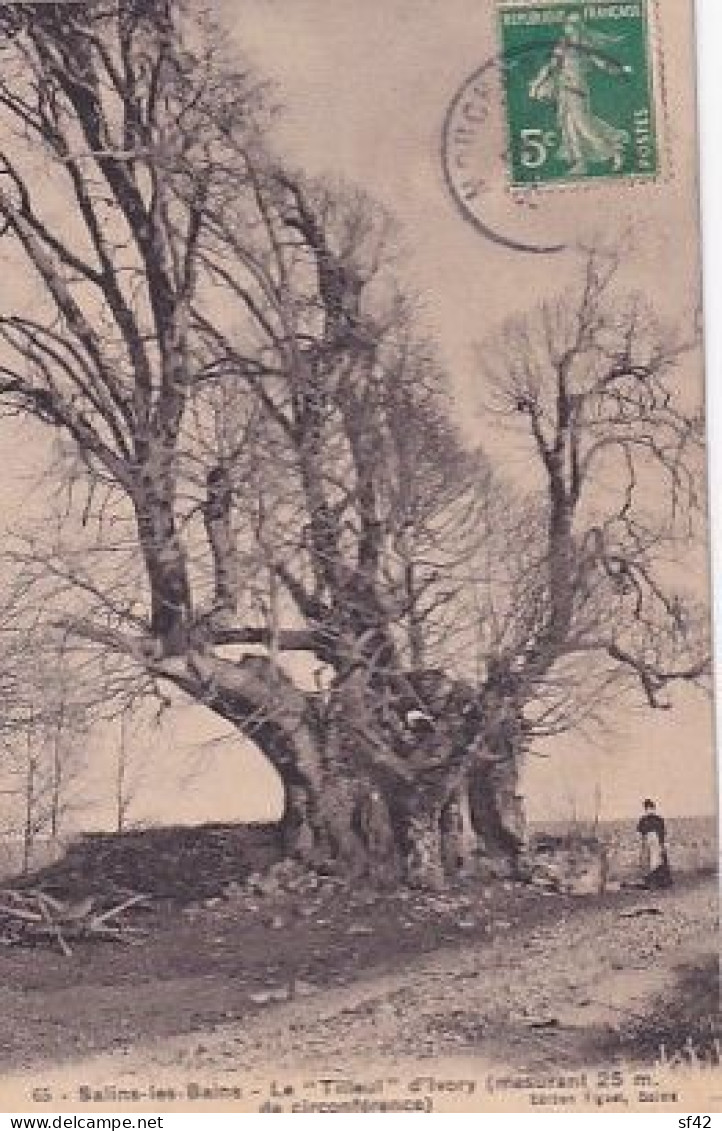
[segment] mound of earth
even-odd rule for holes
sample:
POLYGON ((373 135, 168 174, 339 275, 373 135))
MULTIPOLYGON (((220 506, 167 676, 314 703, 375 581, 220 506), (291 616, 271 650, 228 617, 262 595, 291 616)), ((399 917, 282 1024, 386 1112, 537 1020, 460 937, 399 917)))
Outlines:
POLYGON ((115 833, 88 833, 71 843, 62 859, 23 880, 22 885, 38 886, 63 898, 78 898, 106 893, 110 890, 142 892, 157 901, 169 900, 182 905, 221 894, 229 884, 242 882, 250 875, 269 868, 281 859, 283 850, 279 824, 213 824, 155 828, 115 833))

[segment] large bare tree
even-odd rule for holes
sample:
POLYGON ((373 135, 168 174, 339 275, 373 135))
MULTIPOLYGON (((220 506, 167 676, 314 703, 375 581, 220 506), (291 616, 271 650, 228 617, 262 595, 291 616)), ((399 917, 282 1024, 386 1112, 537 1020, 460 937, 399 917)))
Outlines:
POLYGON ((513 318, 481 351, 482 383, 489 413, 507 428, 511 449, 524 452, 530 484, 523 507, 527 515, 525 538, 514 537, 517 559, 513 581, 487 597, 486 649, 508 673, 523 702, 530 731, 550 735, 579 725, 587 717, 599 722, 611 702, 637 692, 651 708, 669 709, 674 683, 706 684, 710 655, 708 599, 702 553, 706 544, 703 405, 699 341, 695 332, 663 325, 643 295, 624 289, 619 253, 598 251, 581 255, 578 284, 556 299, 545 299, 531 315, 513 318))
POLYGON ((214 30, 181 3, 149 6, 125 2, 74 6, 30 5, 3 13, 5 61, 0 99, 7 134, 0 199, 6 239, 35 275, 32 306, 3 315, 3 400, 10 412, 30 414, 58 433, 62 473, 88 491, 82 515, 69 519, 61 545, 25 554, 50 586, 59 630, 124 654, 228 720, 262 747, 303 810, 323 855, 354 858, 363 839, 351 832, 368 824, 356 811, 380 791, 410 870, 425 868, 415 848, 422 828, 432 826, 479 739, 480 709, 470 688, 466 713, 457 708, 458 687, 434 667, 429 645, 445 636, 443 609, 453 601, 448 570, 462 562, 474 535, 473 508, 488 475, 478 458, 465 452, 448 417, 442 375, 429 347, 413 333, 413 313, 389 270, 391 225, 361 193, 309 185, 263 151, 265 112, 260 84, 225 61, 214 30), (304 689, 290 677, 282 658, 293 650, 313 659, 320 686, 304 689))
POLYGON ((605 321, 605 281, 591 260, 581 306, 545 308, 546 370, 537 379, 529 329, 510 332, 502 384, 519 419, 528 424, 547 487, 537 554, 524 543, 525 518, 513 523, 517 569, 495 570, 496 583, 523 594, 523 604, 493 644, 471 613, 499 515, 489 501, 503 492, 482 456, 466 447, 452 421, 444 374, 394 273, 395 235, 391 221, 360 191, 310 182, 270 152, 268 96, 251 72, 228 61, 214 27, 182 1, 90 0, 78 5, 30 4, 2 9, 0 205, 9 257, 33 272, 32 301, 2 315, 0 396, 8 412, 33 416, 56 438, 56 468, 70 494, 67 518, 52 541, 36 538, 13 552, 26 586, 42 586, 49 625, 106 664, 109 652, 136 666, 150 685, 170 683, 233 725, 268 756, 286 786, 288 838, 317 861, 361 869, 393 858, 414 882, 443 883, 442 830, 470 781, 475 825, 488 850, 514 855, 516 773, 528 735, 528 708, 546 694, 552 673, 582 649, 585 611, 595 609, 595 656, 637 675, 653 703, 671 679, 697 677, 703 661, 676 662, 689 641, 681 605, 669 602, 650 570, 658 543, 631 522, 632 503, 574 530, 602 453, 615 449, 627 471, 624 500, 637 489, 639 456, 663 470, 681 503, 694 422, 675 406, 665 380, 679 352, 658 341, 642 309, 626 321, 605 321))

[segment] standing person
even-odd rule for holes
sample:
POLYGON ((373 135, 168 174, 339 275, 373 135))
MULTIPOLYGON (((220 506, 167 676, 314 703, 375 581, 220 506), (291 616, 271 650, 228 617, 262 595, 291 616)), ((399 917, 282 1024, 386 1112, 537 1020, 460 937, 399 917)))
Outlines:
POLYGON ((645 886, 654 888, 670 886, 672 881, 666 846, 666 825, 662 816, 657 812, 655 802, 648 797, 644 802, 644 812, 637 825, 637 830, 642 840, 641 855, 645 886))

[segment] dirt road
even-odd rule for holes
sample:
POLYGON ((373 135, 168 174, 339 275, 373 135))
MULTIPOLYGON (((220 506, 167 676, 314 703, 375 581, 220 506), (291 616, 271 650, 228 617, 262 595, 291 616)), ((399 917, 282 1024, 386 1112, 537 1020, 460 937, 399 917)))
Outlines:
POLYGON ((663 1043, 668 1057, 692 1037, 701 1056, 710 1056, 716 1035, 716 1001, 710 995, 715 979, 717 940, 717 887, 712 879, 656 895, 644 894, 622 905, 562 910, 554 922, 503 931, 486 943, 443 948, 414 960, 403 971, 359 978, 348 986, 320 989, 298 981, 288 1001, 269 1001, 242 1021, 218 1026, 210 1031, 137 1045, 73 1065, 72 1078, 100 1086, 111 1078, 118 1087, 141 1087, 151 1079, 229 1079, 241 1071, 248 1076, 312 1071, 357 1072, 370 1063, 416 1064, 460 1057, 530 1069, 607 1063, 620 1056, 642 1060, 655 1057, 663 1043))

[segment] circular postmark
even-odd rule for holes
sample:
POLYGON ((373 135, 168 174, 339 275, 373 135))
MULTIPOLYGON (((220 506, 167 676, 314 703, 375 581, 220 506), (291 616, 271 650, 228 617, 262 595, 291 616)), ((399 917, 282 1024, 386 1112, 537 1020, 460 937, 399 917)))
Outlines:
POLYGON ((505 65, 499 55, 488 60, 469 76, 457 91, 448 107, 443 123, 441 152, 444 177, 453 200, 461 214, 482 236, 512 250, 540 254, 550 254, 565 250, 565 241, 548 239, 547 227, 538 215, 539 205, 534 192, 511 196, 505 174, 505 167, 508 143, 502 114, 503 98, 502 72, 505 65))
POLYGON ((589 6, 584 17, 567 4, 552 3, 541 12, 549 24, 540 29, 531 18, 524 24, 525 12, 538 16, 540 8, 516 3, 502 28, 502 50, 475 70, 455 92, 443 120, 441 154, 444 177, 454 203, 465 220, 482 236, 511 250, 540 255, 555 254, 583 239, 590 226, 625 211, 625 190, 658 181, 660 155, 653 84, 654 65, 644 3, 611 6, 628 17, 620 27, 609 23, 602 6, 589 6))

